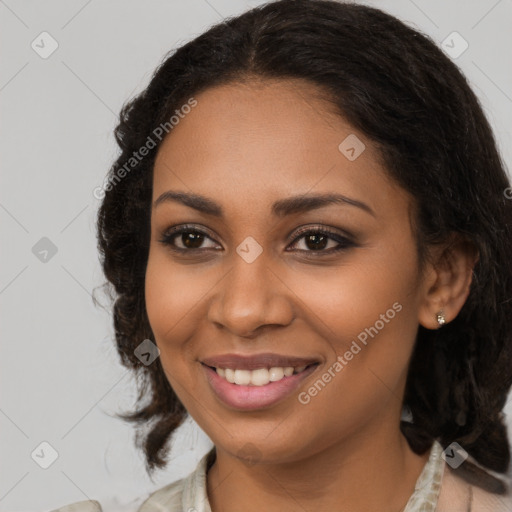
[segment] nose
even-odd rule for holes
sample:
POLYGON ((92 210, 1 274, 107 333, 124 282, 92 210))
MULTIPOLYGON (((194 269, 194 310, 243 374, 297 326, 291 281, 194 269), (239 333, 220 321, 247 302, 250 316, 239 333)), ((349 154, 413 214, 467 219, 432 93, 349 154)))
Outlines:
POLYGON ((216 293, 210 303, 208 311, 208 320, 218 327, 222 328, 239 337, 251 338, 272 327, 283 327, 293 322, 294 314, 292 292, 271 268, 263 254, 250 264, 236 254, 234 258, 233 267, 216 288, 216 293))

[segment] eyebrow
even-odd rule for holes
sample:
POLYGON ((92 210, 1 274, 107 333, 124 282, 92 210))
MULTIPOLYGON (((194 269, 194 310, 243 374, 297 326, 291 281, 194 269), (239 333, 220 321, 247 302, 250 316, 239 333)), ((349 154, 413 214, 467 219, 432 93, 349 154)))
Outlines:
MULTIPOLYGON (((274 216, 282 217, 293 214, 301 213, 334 204, 340 204, 356 207, 376 217, 375 212, 366 204, 358 200, 339 194, 327 193, 329 194, 318 194, 298 195, 276 201, 272 206, 271 210, 274 216)), ((153 203, 153 210, 159 205, 166 202, 177 202, 201 212, 205 214, 220 218, 224 216, 223 207, 211 199, 198 194, 173 191, 166 191, 159 196, 153 203)))

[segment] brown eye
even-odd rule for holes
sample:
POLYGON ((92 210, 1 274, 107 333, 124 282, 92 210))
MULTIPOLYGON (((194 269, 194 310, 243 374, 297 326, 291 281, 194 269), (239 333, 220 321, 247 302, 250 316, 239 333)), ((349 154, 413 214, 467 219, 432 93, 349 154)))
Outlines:
POLYGON ((337 233, 325 228, 316 227, 314 228, 307 228, 298 233, 292 244, 293 249, 306 253, 330 254, 356 246, 355 242, 337 233), (302 242, 302 248, 301 244, 298 242, 302 242))
POLYGON ((305 237, 305 242, 307 247, 312 250, 321 250, 325 248, 327 244, 329 238, 322 234, 316 233, 309 235, 305 237))
POLYGON ((188 248, 199 248, 204 240, 204 235, 200 233, 196 232, 185 232, 181 234, 181 241, 184 246, 188 248))
POLYGON ((214 244, 206 247, 203 246, 208 240, 213 241, 207 234, 193 227, 182 226, 180 227, 171 229, 167 231, 159 241, 165 245, 176 251, 189 252, 196 250, 209 249, 214 248, 214 244))

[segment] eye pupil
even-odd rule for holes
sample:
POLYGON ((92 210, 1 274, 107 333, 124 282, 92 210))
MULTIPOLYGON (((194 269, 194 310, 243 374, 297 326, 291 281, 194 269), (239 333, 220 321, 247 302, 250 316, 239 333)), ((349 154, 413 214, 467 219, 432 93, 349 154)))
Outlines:
POLYGON ((203 234, 195 232, 187 232, 182 234, 182 241, 184 246, 188 248, 200 248, 204 238, 203 234))
POLYGON ((320 233, 313 233, 315 234, 311 234, 306 237, 306 244, 310 250, 316 250, 325 248, 328 239, 329 238, 324 235, 320 233), (308 244, 312 243, 312 247, 308 244))

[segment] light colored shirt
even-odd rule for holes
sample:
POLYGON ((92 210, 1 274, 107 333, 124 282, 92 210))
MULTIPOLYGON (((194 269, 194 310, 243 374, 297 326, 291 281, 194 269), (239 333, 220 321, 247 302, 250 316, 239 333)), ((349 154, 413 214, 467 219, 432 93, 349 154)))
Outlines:
MULTIPOLYGON (((496 478, 477 469, 476 473, 469 472, 479 481, 478 485, 472 485, 460 476, 468 470, 461 470, 464 464, 455 470, 446 464, 442 456, 444 450, 436 440, 431 449, 429 458, 416 482, 415 489, 409 499, 403 512, 512 512, 512 493, 510 483, 496 478), (497 493, 501 486, 505 494, 497 493), (487 490, 481 487, 482 483, 487 490)), ((191 474, 152 493, 141 505, 137 512, 211 512, 207 494, 207 485, 206 474, 216 458, 214 448, 199 461, 195 470, 191 474)), ((99 502, 89 500, 62 507, 51 512, 103 512, 99 502)))

